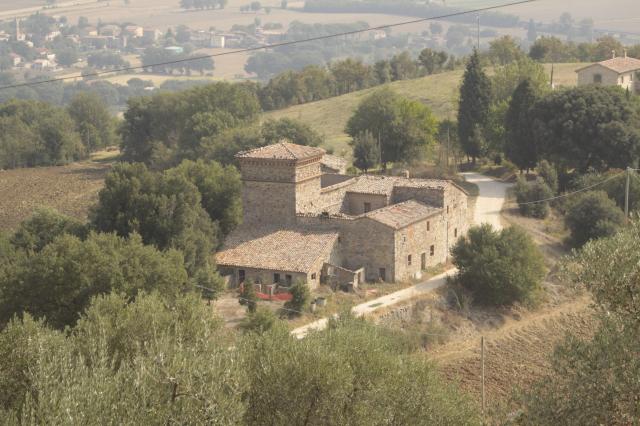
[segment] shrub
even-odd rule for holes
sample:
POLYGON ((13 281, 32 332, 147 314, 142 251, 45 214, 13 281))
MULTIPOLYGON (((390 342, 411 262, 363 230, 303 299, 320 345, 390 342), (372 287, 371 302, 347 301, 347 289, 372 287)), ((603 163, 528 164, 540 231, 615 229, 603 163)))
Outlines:
POLYGON ((253 333, 262 334, 271 329, 276 323, 278 319, 274 313, 267 308, 261 308, 249 313, 240 324, 240 328, 246 333, 253 333))
POLYGON ((310 294, 308 286, 304 282, 298 281, 291 288, 292 299, 290 301, 286 302, 284 306, 286 315, 291 316, 298 316, 303 310, 308 303, 310 298, 310 294))
POLYGON ((515 188, 517 200, 521 214, 525 216, 533 217, 542 219, 548 216, 549 210, 549 202, 535 202, 538 201, 550 198, 554 195, 552 191, 543 179, 539 178, 533 182, 527 182, 524 178, 519 177, 515 188))
POLYGON ((538 173, 540 177, 555 194, 558 192, 559 187, 558 174, 555 168, 546 160, 542 160, 538 166, 538 173))
POLYGON ((460 238, 452 250, 454 263, 459 269, 455 280, 473 293, 474 300, 482 304, 498 306, 521 302, 529 301, 537 289, 544 275, 544 265, 542 255, 529 236, 521 229, 513 227, 498 231, 493 230, 492 225, 484 224, 470 229, 467 236, 460 238))
POLYGON ((247 306, 248 313, 252 313, 256 312, 257 304, 257 300, 258 300, 254 285, 250 283, 243 283, 239 297, 239 301, 240 305, 247 306))
POLYGON ((624 215, 621 210, 617 207, 614 201, 609 198, 605 192, 601 191, 590 191, 582 194, 573 202, 569 205, 565 219, 565 223, 570 232, 570 243, 575 247, 580 247, 591 240, 610 236, 615 234, 624 221, 624 215))

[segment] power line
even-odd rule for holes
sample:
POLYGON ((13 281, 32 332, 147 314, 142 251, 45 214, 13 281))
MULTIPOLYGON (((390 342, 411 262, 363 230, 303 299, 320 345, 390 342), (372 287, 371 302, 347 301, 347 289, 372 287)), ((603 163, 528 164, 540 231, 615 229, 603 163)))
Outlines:
POLYGON ((92 73, 82 74, 16 84, 4 86, 0 86, 0 91, 15 88, 34 86, 37 85, 89 77, 96 77, 107 74, 139 70, 159 66, 171 65, 187 62, 251 52, 317 41, 369 32, 420 23, 432 20, 445 19, 470 14, 500 9, 507 7, 537 2, 542 0, 520 0, 518 1, 464 11, 456 12, 432 17, 422 18, 390 24, 382 25, 369 28, 338 33, 298 40, 284 42, 261 46, 234 50, 233 51, 192 57, 145 65, 125 67, 117 69, 101 71, 97 71, 92 73))
MULTIPOLYGON (((623 171, 600 182, 578 190, 568 193, 553 197, 545 199, 527 202, 518 203, 516 202, 512 202, 509 204, 527 205, 546 202, 568 197, 576 194, 582 192, 587 191, 591 189, 601 185, 622 175, 627 171, 623 171)), ((636 169, 630 169, 633 170, 638 170, 636 169)))

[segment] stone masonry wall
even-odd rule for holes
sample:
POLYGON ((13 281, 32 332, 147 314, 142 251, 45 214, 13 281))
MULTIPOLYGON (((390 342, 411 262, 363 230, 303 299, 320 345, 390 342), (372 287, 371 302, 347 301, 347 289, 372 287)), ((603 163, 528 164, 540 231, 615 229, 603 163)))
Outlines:
POLYGON ((411 200, 415 200, 433 207, 443 207, 444 203, 445 192, 443 190, 427 188, 420 188, 396 186, 394 189, 393 198, 393 203, 399 203, 411 200))
POLYGON ((413 278, 421 278, 423 270, 432 267, 445 262, 447 257, 446 222, 444 214, 437 214, 419 222, 410 225, 397 231, 395 235, 395 251, 396 255, 395 260, 396 280, 407 280, 413 278), (426 262, 423 269, 422 260, 423 254, 426 262), (435 248, 432 256, 431 252, 431 246, 435 248), (411 264, 409 264, 409 256, 411 256, 411 264))
POLYGON ((389 204, 388 199, 386 195, 373 194, 351 193, 347 193, 346 206, 347 210, 344 212, 351 215, 360 215, 365 213, 364 204, 369 203, 370 205, 370 211, 379 209, 385 207, 389 204))
POLYGON ((319 212, 321 208, 320 183, 320 176, 312 178, 296 184, 295 197, 295 201, 296 205, 295 209, 296 213, 310 213, 319 212))
POLYGON ((242 190, 243 214, 244 224, 251 225, 259 224, 261 225, 294 223, 296 210, 295 184, 291 183, 283 183, 244 181, 242 190))
POLYGON ((353 221, 346 226, 341 233, 341 237, 344 262, 342 266, 353 271, 364 266, 366 274, 366 279, 370 281, 377 281, 379 277, 379 268, 386 268, 386 281, 394 281, 394 266, 395 239, 394 230, 380 223, 365 217, 353 221))

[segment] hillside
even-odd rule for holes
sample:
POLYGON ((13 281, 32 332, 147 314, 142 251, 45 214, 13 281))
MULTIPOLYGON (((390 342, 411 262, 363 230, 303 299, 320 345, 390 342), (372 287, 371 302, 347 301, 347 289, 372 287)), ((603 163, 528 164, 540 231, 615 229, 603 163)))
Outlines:
MULTIPOLYGON (((278 118, 287 117, 304 121, 327 138, 326 146, 335 149, 336 154, 343 154, 347 149, 348 136, 343 132, 349 118, 361 100, 377 88, 372 88, 320 101, 290 107, 282 110, 273 111, 263 114, 265 118, 278 118)), ((439 119, 455 116, 458 89, 463 72, 462 69, 412 80, 397 81, 387 85, 403 96, 421 101, 428 105, 439 119)), ((556 64, 554 70, 554 79, 557 85, 568 86, 575 86, 577 78, 575 71, 581 64, 570 63, 566 64, 556 64)), ((549 72, 552 66, 546 63, 545 67, 549 72)))

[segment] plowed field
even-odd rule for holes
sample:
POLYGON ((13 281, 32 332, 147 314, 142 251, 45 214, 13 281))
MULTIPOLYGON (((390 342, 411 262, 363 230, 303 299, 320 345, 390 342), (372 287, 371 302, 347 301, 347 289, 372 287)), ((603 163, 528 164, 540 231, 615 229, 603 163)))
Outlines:
POLYGON ((8 231, 13 229, 23 220, 29 217, 35 209, 42 206, 53 208, 65 214, 82 219, 86 219, 89 208, 96 200, 97 194, 103 185, 104 178, 110 167, 109 163, 92 162, 88 161, 65 166, 53 167, 30 168, 0 171, 0 231, 8 231))

